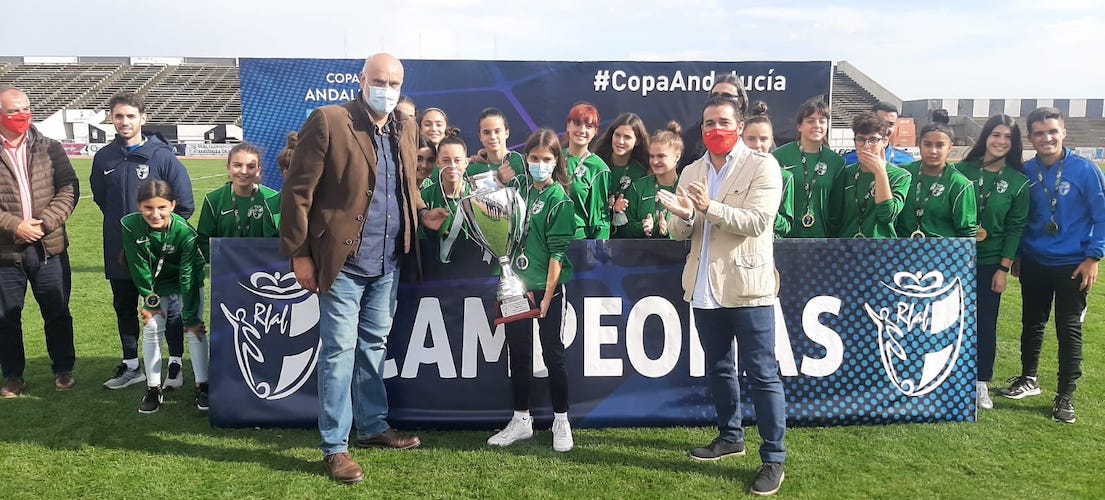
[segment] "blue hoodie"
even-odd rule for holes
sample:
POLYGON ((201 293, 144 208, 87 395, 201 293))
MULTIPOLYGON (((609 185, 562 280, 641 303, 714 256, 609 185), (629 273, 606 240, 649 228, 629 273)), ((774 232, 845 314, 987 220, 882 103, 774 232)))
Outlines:
POLYGON ((1071 149, 1065 148, 1063 157, 1055 165, 1043 166, 1042 173, 1047 192, 1040 186, 1041 165, 1037 157, 1025 163, 1025 173, 1029 179, 1030 208, 1028 222, 1021 242, 1021 253, 1045 266, 1076 266, 1088 258, 1101 259, 1105 254, 1105 177, 1099 167, 1087 159, 1077 155, 1071 149), (1051 219, 1051 197, 1056 197, 1055 220, 1060 229, 1059 234, 1049 234, 1046 229, 1051 219), (1054 183, 1061 163, 1062 177, 1057 191, 1054 183))
MULTIPOLYGON (((897 148, 889 147, 886 151, 886 158, 887 162, 897 166, 904 165, 916 161, 914 157, 909 153, 903 150, 897 148)), ((857 153, 854 149, 843 154, 845 165, 850 165, 859 162, 857 153)))
POLYGON ((187 219, 193 214, 195 206, 191 183, 186 167, 176 158, 172 146, 158 132, 151 135, 143 135, 145 142, 133 151, 128 151, 120 139, 99 150, 94 156, 90 179, 94 200, 104 215, 103 228, 104 264, 105 274, 108 279, 132 279, 127 267, 120 259, 123 250, 121 218, 137 210, 137 188, 143 181, 160 178, 169 184, 176 198, 177 203, 174 212, 187 219))

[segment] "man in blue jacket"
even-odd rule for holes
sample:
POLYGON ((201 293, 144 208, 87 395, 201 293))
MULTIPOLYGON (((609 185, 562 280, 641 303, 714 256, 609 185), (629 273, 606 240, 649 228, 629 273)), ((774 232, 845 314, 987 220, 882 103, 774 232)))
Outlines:
MULTIPOLYGON (((144 101, 134 92, 120 92, 109 100, 111 118, 117 134, 113 142, 98 151, 94 157, 90 180, 94 200, 104 214, 103 229, 104 266, 113 294, 113 301, 123 353, 123 361, 117 366, 113 377, 102 384, 109 389, 119 389, 146 381, 138 362, 139 321, 137 312, 139 293, 132 281, 122 256, 122 217, 137 210, 137 190, 140 183, 158 178, 169 183, 177 199, 175 212, 187 219, 191 216, 195 207, 191 183, 185 166, 176 158, 172 146, 159 134, 142 134, 142 127, 146 120, 144 101)), ((179 316, 169 316, 166 330, 170 354, 168 377, 165 382, 165 389, 179 388, 182 384, 181 361, 183 354, 183 323, 179 316)))
POLYGON ((1041 107, 1030 113, 1026 119, 1029 138, 1037 153, 1037 157, 1025 164, 1025 173, 1031 181, 1029 219, 1022 238, 1019 257, 1014 261, 1013 274, 1020 277, 1022 298, 1021 375, 1012 379, 1010 387, 1001 392, 1007 398, 1018 399, 1042 393, 1036 378, 1044 334, 1054 299, 1055 321, 1059 352, 1058 388, 1052 411, 1053 419, 1059 422, 1075 423, 1075 412, 1072 399, 1081 370, 1082 350, 1082 327, 1086 314, 1088 292, 1097 280, 1098 262, 1105 254, 1105 178, 1098 166, 1062 145, 1066 135, 1062 111, 1053 107, 1041 107))
MULTIPOLYGON (((878 117, 887 122, 887 129, 886 138, 891 138, 896 130, 898 114, 898 110, 893 104, 886 102, 878 102, 872 107, 872 111, 876 113, 878 117)), ((885 152, 886 162, 897 166, 913 162, 915 159, 911 154, 906 151, 893 147, 889 140, 885 152)), ((852 150, 844 154, 845 165, 849 165, 859 163, 858 157, 856 151, 852 150)))

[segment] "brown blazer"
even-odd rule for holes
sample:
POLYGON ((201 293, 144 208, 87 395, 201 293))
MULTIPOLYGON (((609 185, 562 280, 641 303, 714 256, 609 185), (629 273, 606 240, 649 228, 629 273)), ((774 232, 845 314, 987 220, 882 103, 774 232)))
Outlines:
MULTIPOLYGON (((280 233, 282 254, 291 257, 311 256, 315 264, 320 293, 331 287, 348 257, 358 251, 366 213, 373 194, 377 173, 376 152, 372 137, 373 125, 363 98, 342 104, 320 107, 310 114, 298 135, 299 139, 282 190, 280 233)), ((399 147, 401 191, 400 208, 404 216, 404 232, 399 247, 404 254, 414 253, 416 266, 419 262, 416 234, 419 210, 425 207, 416 184, 417 140, 418 130, 412 119, 398 124, 399 147)))

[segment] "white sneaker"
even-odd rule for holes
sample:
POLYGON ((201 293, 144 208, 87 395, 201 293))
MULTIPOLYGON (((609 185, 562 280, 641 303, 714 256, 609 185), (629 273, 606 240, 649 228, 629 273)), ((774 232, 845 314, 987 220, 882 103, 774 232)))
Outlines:
POLYGON ((555 419, 552 426, 553 440, 553 450, 559 452, 566 452, 571 450, 574 445, 573 437, 569 421, 566 419, 555 419))
POLYGON ((988 382, 977 382, 977 404, 978 408, 988 410, 993 408, 993 402, 988 391, 988 382))
POLYGON ((144 374, 140 369, 128 370, 125 363, 120 363, 116 368, 113 377, 102 384, 105 388, 114 390, 124 388, 128 386, 145 382, 146 378, 144 374))
POLYGON ((523 418, 513 417, 506 427, 499 432, 488 439, 487 442, 490 445, 506 447, 518 441, 531 438, 533 436, 532 417, 523 418))
POLYGON ((163 385, 163 390, 173 390, 181 388, 183 385, 183 378, 182 367, 180 363, 174 363, 169 363, 168 373, 163 385))

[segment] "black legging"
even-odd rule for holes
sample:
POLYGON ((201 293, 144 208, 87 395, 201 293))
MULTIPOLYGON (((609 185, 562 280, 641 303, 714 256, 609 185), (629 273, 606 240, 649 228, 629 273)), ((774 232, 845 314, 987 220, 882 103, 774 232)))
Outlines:
MULTIPOLYGON (((567 379, 565 364, 565 349, 562 338, 562 322, 565 306, 565 288, 562 283, 557 290, 546 316, 538 319, 539 333, 544 363, 548 369, 551 401, 554 412, 563 413, 568 411, 567 379)), ((514 410, 519 411, 530 410, 530 392, 533 370, 533 348, 531 320, 520 320, 505 324, 505 330, 510 365, 514 410)), ((545 291, 534 292, 534 300, 540 305, 545 291)))

